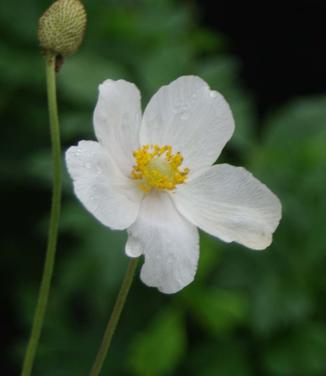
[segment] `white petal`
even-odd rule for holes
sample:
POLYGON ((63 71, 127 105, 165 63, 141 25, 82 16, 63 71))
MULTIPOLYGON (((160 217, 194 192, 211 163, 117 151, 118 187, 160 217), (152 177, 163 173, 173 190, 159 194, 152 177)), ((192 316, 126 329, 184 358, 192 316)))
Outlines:
POLYGON ((99 87, 99 95, 93 118, 96 136, 99 141, 108 151, 113 159, 126 176, 129 176, 134 160, 132 152, 139 147, 139 134, 141 119, 141 112, 140 95, 139 91, 135 85, 126 81, 122 80, 115 81, 111 80, 105 80, 99 87))
POLYGON ((210 234, 218 237, 227 242, 235 241, 250 248, 259 250, 268 247, 272 240, 272 235, 279 223, 281 216, 281 205, 279 199, 263 184, 256 179, 251 173, 240 167, 235 167, 225 164, 212 166, 200 175, 182 186, 180 186, 173 196, 177 209, 191 222, 210 234))
POLYGON ((141 278, 144 283, 149 286, 156 287, 162 292, 167 293, 174 293, 180 290, 193 281, 196 272, 199 254, 198 230, 177 212, 168 194, 164 193, 153 193, 146 196, 143 201, 141 207, 137 220, 128 230, 129 237, 126 249, 126 253, 134 258, 142 252, 146 259, 141 271, 141 278))
POLYGON ((128 231, 128 237, 127 242, 125 248, 125 252, 127 256, 132 257, 138 257, 142 255, 143 254, 143 250, 141 245, 139 241, 137 241, 137 239, 131 235, 130 231, 128 231))
POLYGON ((136 219, 139 209, 142 196, 141 192, 134 185, 133 181, 125 177, 117 167, 111 162, 110 157, 106 150, 97 142, 91 141, 81 141, 77 146, 73 146, 68 149, 66 153, 66 161, 68 170, 73 180, 74 190, 76 195, 86 208, 103 224, 113 229, 124 229, 130 226, 136 219))
POLYGON ((172 145, 174 152, 180 151, 184 157, 184 166, 190 168, 191 173, 197 169, 210 166, 215 162, 224 146, 231 136, 234 130, 234 121, 229 107, 222 95, 215 91, 211 91, 206 82, 195 76, 183 76, 174 81, 167 86, 163 86, 153 97, 146 108, 141 128, 141 144, 172 145))

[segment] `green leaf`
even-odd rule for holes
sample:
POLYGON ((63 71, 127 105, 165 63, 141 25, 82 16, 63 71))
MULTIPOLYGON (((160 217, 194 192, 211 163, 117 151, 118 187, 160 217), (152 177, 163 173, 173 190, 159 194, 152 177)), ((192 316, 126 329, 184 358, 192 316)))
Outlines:
POLYGON ((198 342, 197 346, 194 347, 188 357, 187 367, 186 365, 187 372, 182 373, 188 375, 213 376, 221 375, 222 376, 249 376, 253 375, 249 358, 246 347, 245 348, 246 343, 242 344, 240 340, 236 341, 226 338, 219 338, 213 341, 198 342))
POLYGON ((199 288, 201 287, 191 289, 186 293, 185 298, 190 307, 192 313, 204 329, 208 331, 208 333, 219 336, 222 333, 227 333, 240 325, 247 318, 248 304, 246 297, 238 292, 217 289, 199 288))
POLYGON ((70 101, 79 104, 92 106, 96 103, 98 86, 102 82, 107 79, 117 79, 126 78, 126 75, 122 67, 110 61, 91 54, 83 54, 79 53, 66 60, 59 76, 59 83, 61 88, 63 88, 65 96, 68 96, 70 101))
POLYGON ((265 367, 272 375, 283 376, 303 375, 316 376, 326 375, 326 359, 325 355, 326 343, 326 327, 324 323, 312 323, 299 327, 292 333, 285 337, 279 338, 270 345, 265 356, 265 367))
POLYGON ((177 311, 168 308, 160 312, 150 324, 148 328, 137 336, 132 342, 129 363, 132 374, 142 376, 156 376, 165 375, 173 371, 180 361, 180 359, 184 353, 186 344, 185 335, 182 318, 177 311))
POLYGON ((201 233, 200 238, 200 249, 201 251, 199 261, 198 269, 196 275, 196 281, 205 279, 214 272, 219 264, 220 259, 222 255, 221 248, 221 243, 215 238, 205 233, 201 233))

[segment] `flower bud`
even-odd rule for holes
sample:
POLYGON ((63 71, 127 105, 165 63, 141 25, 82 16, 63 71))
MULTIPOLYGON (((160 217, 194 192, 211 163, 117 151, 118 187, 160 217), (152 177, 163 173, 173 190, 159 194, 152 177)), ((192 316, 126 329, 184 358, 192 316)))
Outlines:
POLYGON ((57 0, 46 10, 39 20, 38 37, 40 44, 45 53, 49 54, 65 56, 74 53, 81 44, 86 26, 86 13, 84 7, 79 0, 57 0))

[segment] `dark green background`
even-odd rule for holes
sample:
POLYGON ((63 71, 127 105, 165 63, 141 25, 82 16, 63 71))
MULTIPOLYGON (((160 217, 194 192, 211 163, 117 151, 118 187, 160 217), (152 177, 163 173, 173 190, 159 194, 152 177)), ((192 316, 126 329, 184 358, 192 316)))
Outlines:
MULTIPOLYGON (((143 105, 160 86, 184 74, 197 74, 226 96, 235 115, 236 131, 221 157, 221 161, 245 166, 270 187, 282 200, 283 218, 270 248, 263 252, 255 252, 234 244, 225 244, 202 233, 200 266, 195 282, 178 294, 167 296, 142 284, 137 276, 105 366, 104 375, 159 376, 171 375, 230 376, 264 375, 271 376, 326 375, 325 269, 326 255, 325 213, 326 209, 326 95, 305 96, 277 106, 262 117, 250 91, 239 81, 240 59, 231 52, 232 42, 221 34, 198 23, 197 9, 191 1, 112 1, 89 0, 84 2, 88 13, 88 27, 84 42, 79 52, 67 60, 58 76, 58 90, 63 149, 82 139, 93 139, 92 112, 96 101, 98 84, 106 78, 123 78, 136 83, 143 92, 143 105)), ((34 311, 45 251, 51 188, 51 161, 45 89, 44 65, 35 37, 38 18, 51 1, 10 0, 0 2, 0 88, 1 140, 0 178, 2 203, 1 268, 1 375, 18 375, 34 311)), ((93 360, 128 260, 122 252, 127 234, 106 229, 84 210, 73 194, 70 180, 65 172, 60 237, 52 292, 35 367, 35 375, 58 376, 87 375, 93 360)))

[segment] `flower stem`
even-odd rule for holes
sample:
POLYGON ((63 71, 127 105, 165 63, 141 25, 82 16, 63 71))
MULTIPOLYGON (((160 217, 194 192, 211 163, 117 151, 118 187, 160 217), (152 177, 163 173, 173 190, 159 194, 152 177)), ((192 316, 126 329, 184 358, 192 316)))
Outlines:
POLYGON ((53 186, 51 212, 49 228, 47 250, 42 279, 30 337, 24 360, 22 372, 21 376, 29 376, 31 374, 36 353, 45 315, 53 271, 56 251, 58 229, 58 225, 60 213, 61 197, 61 154, 60 135, 57 106, 56 91, 55 64, 55 56, 46 56, 46 69, 47 87, 48 105, 50 128, 52 147, 53 171, 53 186))
POLYGON ((128 293, 132 283, 138 260, 137 258, 132 258, 129 262, 127 270, 119 291, 113 310, 105 331, 101 344, 91 371, 90 376, 98 376, 100 373, 109 349, 113 335, 117 326, 121 313, 125 304, 128 293))

